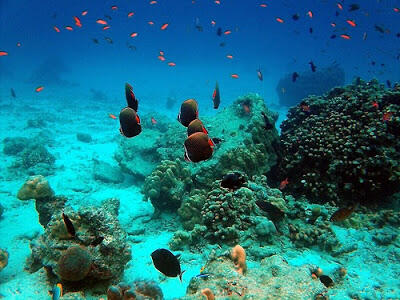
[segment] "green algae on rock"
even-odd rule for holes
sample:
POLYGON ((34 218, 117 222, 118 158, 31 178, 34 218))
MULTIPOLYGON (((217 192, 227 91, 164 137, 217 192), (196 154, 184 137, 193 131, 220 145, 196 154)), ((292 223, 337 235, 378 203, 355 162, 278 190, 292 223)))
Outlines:
POLYGON ((379 202, 399 190, 400 184, 400 113, 400 86, 396 85, 392 90, 387 90, 375 80, 368 82, 358 80, 351 85, 341 88, 335 88, 325 95, 319 97, 311 96, 303 100, 310 110, 305 112, 300 106, 293 107, 289 110, 288 119, 281 124, 282 133, 281 137, 282 147, 281 178, 289 178, 288 191, 297 194, 303 194, 315 202, 342 201, 351 202, 358 201, 363 204, 375 201, 379 202))

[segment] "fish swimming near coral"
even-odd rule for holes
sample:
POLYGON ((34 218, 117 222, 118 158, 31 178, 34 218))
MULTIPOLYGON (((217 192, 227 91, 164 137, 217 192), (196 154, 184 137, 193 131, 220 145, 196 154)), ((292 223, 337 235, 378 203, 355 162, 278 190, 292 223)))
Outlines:
POLYGON ((202 132, 206 134, 208 134, 208 133, 200 119, 196 119, 191 122, 190 123, 187 128, 187 135, 188 137, 194 133, 198 132, 202 132))
POLYGON ((198 105, 195 99, 188 99, 181 104, 181 108, 179 113, 177 119, 182 125, 186 127, 194 120, 198 118, 198 105))
POLYGON ((137 100, 133 92, 133 87, 128 83, 126 83, 125 86, 125 94, 128 106, 137 112, 138 110, 138 98, 137 100))
POLYGON ((286 213, 276 206, 266 201, 261 200, 257 200, 255 203, 260 209, 267 213, 269 218, 274 222, 279 221, 284 217, 285 214, 286 213))
POLYGON ((350 217, 350 216, 357 208, 359 204, 357 203, 354 204, 348 207, 341 208, 334 212, 330 218, 330 221, 333 222, 340 222, 350 217))
POLYGON ((186 161, 194 162, 198 162, 206 160, 211 158, 213 153, 214 144, 207 134, 200 132, 196 132, 187 138, 184 143, 184 148, 185 152, 184 157, 186 161))
POLYGON ((120 133, 124 136, 128 138, 131 138, 136 136, 140 134, 142 129, 141 130, 141 126, 140 119, 135 110, 129 107, 125 107, 127 108, 122 109, 119 116, 120 124, 120 133))
POLYGON ((261 113, 263 117, 264 125, 264 129, 266 130, 270 130, 274 128, 274 124, 270 122, 270 121, 267 115, 263 112, 261 112, 261 113))
POLYGON ((334 284, 333 280, 328 276, 326 275, 321 275, 319 278, 322 283, 327 287, 332 287, 334 284))
POLYGON ((246 181, 245 177, 239 172, 233 172, 225 175, 221 181, 221 187, 233 190, 239 189, 246 181))
POLYGON ((59 300, 61 296, 62 298, 63 292, 62 284, 61 283, 57 283, 53 288, 53 289, 49 291, 49 295, 50 293, 52 296, 52 300, 59 300))
POLYGON ((220 95, 218 83, 217 81, 216 84, 215 88, 213 92, 212 98, 214 107, 214 109, 218 109, 218 108, 220 104, 220 95))
POLYGON ((182 283, 182 276, 185 271, 181 271, 181 268, 179 260, 180 255, 173 255, 169 250, 161 248, 154 251, 151 255, 152 260, 154 265, 156 269, 166 276, 171 277, 177 277, 177 275, 182 283))
POLYGON ((63 222, 64 222, 66 228, 68 233, 73 237, 75 237, 76 233, 76 231, 72 222, 68 216, 66 214, 62 213, 63 222))

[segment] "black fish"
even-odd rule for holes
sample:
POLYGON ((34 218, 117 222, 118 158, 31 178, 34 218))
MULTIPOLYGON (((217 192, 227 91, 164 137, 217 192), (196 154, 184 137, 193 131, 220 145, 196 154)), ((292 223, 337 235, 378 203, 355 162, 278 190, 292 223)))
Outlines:
POLYGON ((389 89, 390 87, 391 89, 392 85, 390 80, 386 80, 386 83, 389 89))
POLYGON ((218 108, 220 104, 220 94, 219 89, 218 82, 216 82, 216 85, 212 95, 213 105, 214 109, 218 109, 218 108))
POLYGON ((397 33, 396 36, 398 38, 400 38, 400 33, 397 33))
POLYGON ((326 275, 321 275, 319 278, 322 283, 327 287, 332 287, 334 284, 333 280, 328 276, 326 275))
POLYGON ((120 133, 124 136, 128 138, 131 138, 136 136, 140 134, 142 130, 141 127, 140 119, 135 110, 129 107, 125 107, 127 108, 122 109, 119 115, 120 127, 120 133))
POLYGON ((216 145, 222 142, 223 140, 221 138, 215 137, 216 138, 211 138, 212 142, 216 145))
POLYGON ((300 75, 296 72, 295 71, 292 75, 292 82, 295 82, 299 76, 300 75))
POLYGON ((354 11, 360 9, 360 5, 356 3, 349 5, 349 10, 347 11, 354 11))
POLYGON ((312 62, 314 61, 311 61, 309 62, 312 72, 316 72, 316 67, 314 63, 312 62))
POLYGON ((203 27, 200 25, 195 25, 195 27, 199 32, 203 32, 203 27))
POLYGON ((113 40, 109 37, 104 37, 107 42, 111 44, 113 44, 113 40))
POLYGON ((94 247, 100 244, 101 244, 104 239, 104 237, 102 236, 100 236, 96 238, 89 244, 94 247))
POLYGON ((128 106, 128 107, 132 108, 136 113, 138 110, 138 99, 136 99, 135 95, 134 95, 132 86, 128 83, 126 83, 125 86, 125 94, 128 106))
POLYGON ((246 181, 245 177, 240 173, 239 172, 235 172, 231 173, 225 174, 221 182, 221 187, 234 190, 239 189, 246 181))
POLYGON ((11 95, 13 98, 16 98, 16 94, 13 88, 10 89, 11 95))
POLYGON ((296 21, 299 20, 300 17, 298 13, 297 13, 293 15, 292 14, 292 19, 296 21))
POLYGON ((178 259, 180 255, 173 255, 169 250, 165 249, 156 249, 151 255, 152 260, 154 265, 156 269, 166 276, 170 277, 174 277, 179 276, 180 281, 182 282, 182 276, 185 271, 181 271, 180 263, 178 259))
POLYGON ((222 35, 222 28, 220 27, 218 27, 217 31, 217 35, 220 36, 222 35))
POLYGON ((261 112, 262 116, 263 116, 264 124, 264 129, 269 130, 273 129, 274 127, 274 126, 270 121, 266 114, 263 112, 261 112))
POLYGON ((313 28, 311 26, 309 29, 309 33, 312 34, 313 32, 313 28))
POLYGON ((335 39, 337 36, 334 34, 333 33, 330 37, 330 39, 335 39))
POLYGON ((381 26, 375 24, 374 26, 375 30, 381 33, 384 33, 384 28, 381 26))
POLYGON ((340 15, 338 11, 336 11, 335 14, 336 17, 340 15))
POLYGON ((257 206, 262 210, 267 213, 269 218, 274 222, 281 220, 284 217, 285 213, 280 209, 274 205, 268 202, 263 201, 261 200, 257 200, 256 203, 257 206))
POLYGON ((73 237, 75 237, 76 232, 74 227, 71 221, 68 216, 63 213, 62 212, 62 217, 68 233, 73 237))
POLYGON ((94 38, 92 38, 92 40, 95 44, 99 44, 99 43, 98 39, 94 38))
POLYGON ((110 20, 112 20, 112 17, 108 15, 104 15, 106 19, 107 18, 110 20))
POLYGON ((258 69, 257 70, 257 76, 260 81, 263 81, 263 75, 260 68, 258 69))

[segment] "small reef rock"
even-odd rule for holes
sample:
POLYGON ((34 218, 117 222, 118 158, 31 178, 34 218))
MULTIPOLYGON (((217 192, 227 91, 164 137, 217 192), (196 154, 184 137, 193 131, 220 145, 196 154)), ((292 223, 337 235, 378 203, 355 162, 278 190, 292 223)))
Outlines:
POLYGON ((341 88, 336 88, 323 96, 311 96, 305 99, 303 105, 293 107, 289 110, 288 119, 283 122, 281 126, 282 160, 280 164, 281 178, 288 178, 289 182, 287 189, 296 195, 304 195, 313 201, 326 203, 330 201, 351 203, 358 202, 362 204, 367 204, 373 201, 380 202, 400 189, 400 117, 400 85, 395 85, 394 89, 386 89, 376 81, 366 82, 358 79, 351 85, 341 88))
POLYGON ((15 156, 15 161, 7 168, 12 172, 18 174, 22 174, 35 175, 40 174, 45 176, 54 174, 55 170, 55 157, 47 150, 46 145, 51 142, 51 138, 44 132, 36 137, 30 139, 23 137, 8 137, 3 140, 4 147, 2 152, 6 155, 15 156))
POLYGON ((73 233, 68 229, 61 213, 53 215, 43 234, 30 243, 32 253, 27 263, 27 270, 35 272, 44 266, 48 270, 50 277, 62 282, 67 289, 74 290, 74 287, 79 286, 86 289, 97 285, 108 285, 111 280, 118 280, 122 274, 126 265, 131 258, 131 251, 126 239, 126 234, 122 229, 118 221, 119 199, 112 198, 104 201, 100 207, 82 207, 76 212, 69 208, 64 208, 64 214, 67 215, 74 228, 73 233))
POLYGON ((20 200, 26 200, 35 199, 35 207, 38 213, 39 217, 39 223, 45 227, 48 223, 53 215, 57 213, 61 213, 67 199, 62 196, 55 196, 53 191, 50 186, 47 180, 41 175, 37 175, 35 176, 31 176, 23 185, 20 189, 17 194, 17 198, 20 200))
POLYGON ((124 181, 124 176, 120 169, 116 166, 112 166, 112 165, 106 162, 98 160, 99 159, 93 159, 93 175, 94 179, 100 181, 104 183, 112 183, 116 184, 120 183, 124 181))
POLYGON ((279 103, 283 106, 293 106, 299 104, 302 99, 307 97, 310 95, 321 95, 326 92, 335 87, 344 85, 345 79, 345 74, 343 69, 337 64, 332 65, 321 69, 317 68, 316 72, 308 71, 300 73, 297 79, 293 82, 292 74, 288 74, 279 81, 276 90, 279 97, 279 103))
POLYGON ((326 294, 327 288, 318 280, 313 279, 309 266, 294 267, 289 265, 284 258, 278 255, 263 258, 260 262, 255 263, 244 272, 242 268, 245 263, 245 252, 240 246, 236 246, 230 253, 216 254, 216 252, 211 253, 201 272, 202 276, 193 277, 190 282, 188 287, 186 296, 179 299, 181 300, 202 299, 291 299, 295 300, 308 299, 327 299, 316 297, 326 294), (242 250, 237 255, 240 257, 233 257, 232 255, 237 247, 242 250))
POLYGON ((329 222, 329 212, 321 206, 312 206, 303 198, 295 200, 292 196, 284 196, 280 190, 267 187, 266 176, 255 176, 236 191, 232 191, 220 187, 216 181, 209 192, 200 191, 192 192, 191 196, 185 198, 183 204, 178 210, 185 230, 177 230, 169 244, 171 250, 181 250, 187 246, 194 248, 213 243, 232 245, 238 243, 245 244, 251 255, 258 257, 263 255, 259 245, 252 245, 251 241, 256 237, 268 245, 274 245, 282 243, 291 244, 299 248, 307 247, 308 248, 315 247, 320 250, 333 251, 341 246, 329 222))
POLYGON ((118 285, 109 287, 107 293, 107 300, 121 300, 130 299, 135 300, 133 299, 154 300, 163 300, 163 294, 161 289, 156 282, 148 280, 135 280, 132 284, 120 283, 118 285))

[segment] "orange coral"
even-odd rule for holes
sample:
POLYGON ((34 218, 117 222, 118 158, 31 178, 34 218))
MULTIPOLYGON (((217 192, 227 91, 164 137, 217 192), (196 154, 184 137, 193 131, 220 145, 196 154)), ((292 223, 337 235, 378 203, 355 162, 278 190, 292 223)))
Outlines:
POLYGON ((202 295, 206 296, 207 300, 214 300, 215 298, 215 297, 212 291, 210 290, 212 289, 206 288, 201 290, 202 295))
POLYGON ((231 257, 234 262, 238 273, 243 275, 247 271, 246 258, 246 253, 244 249, 244 248, 239 245, 236 245, 231 251, 231 257))

